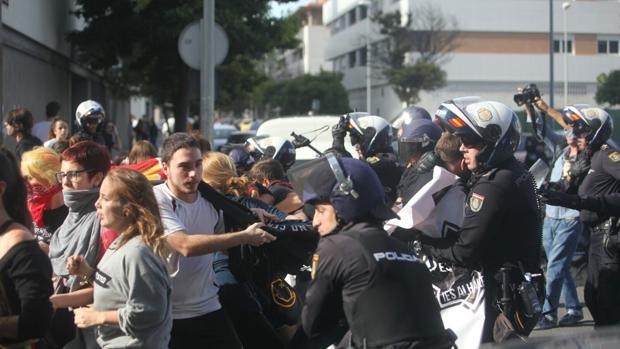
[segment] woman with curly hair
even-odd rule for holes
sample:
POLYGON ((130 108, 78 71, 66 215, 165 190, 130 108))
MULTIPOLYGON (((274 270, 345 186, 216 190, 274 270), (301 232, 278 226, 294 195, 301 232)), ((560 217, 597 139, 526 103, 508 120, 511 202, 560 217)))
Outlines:
POLYGON ((159 210, 151 185, 143 175, 133 170, 119 168, 109 172, 101 185, 99 198, 95 204, 102 226, 121 233, 108 249, 94 271, 81 256, 70 257, 67 267, 69 272, 94 282, 94 307, 75 309, 75 324, 81 328, 97 327, 97 342, 103 348, 168 348, 172 326, 171 305, 170 301, 171 283, 164 260, 167 253, 159 210))
POLYGON ((53 145, 60 141, 67 141, 69 134, 69 128, 68 123, 59 117, 56 117, 52 119, 48 133, 48 139, 42 144, 46 147, 51 149, 53 145))

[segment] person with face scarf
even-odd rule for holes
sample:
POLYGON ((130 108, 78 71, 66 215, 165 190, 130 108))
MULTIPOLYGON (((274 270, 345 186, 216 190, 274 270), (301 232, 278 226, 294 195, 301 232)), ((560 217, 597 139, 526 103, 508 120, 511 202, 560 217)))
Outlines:
POLYGON ((22 157, 21 168, 22 173, 27 189, 27 204, 34 223, 34 233, 40 245, 44 251, 48 251, 51 238, 56 229, 61 225, 68 213, 68 209, 64 204, 62 188, 56 177, 56 173, 60 171, 60 156, 51 149, 43 147, 39 147, 31 151, 25 152, 22 157))

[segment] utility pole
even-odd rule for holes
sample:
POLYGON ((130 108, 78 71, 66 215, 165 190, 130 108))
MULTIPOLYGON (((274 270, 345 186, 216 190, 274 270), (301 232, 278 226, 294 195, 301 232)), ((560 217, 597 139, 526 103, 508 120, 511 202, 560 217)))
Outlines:
POLYGON ((201 132, 209 141, 213 145, 214 102, 214 68, 215 64, 214 23, 214 4, 215 0, 203 0, 203 12, 202 29, 204 41, 202 47, 203 52, 202 56, 200 74, 200 121, 201 132))
POLYGON ((554 41, 553 18, 553 0, 549 0, 549 52, 550 68, 549 73, 550 71, 549 84, 549 94, 550 92, 549 100, 549 104, 553 109, 554 105, 554 41))

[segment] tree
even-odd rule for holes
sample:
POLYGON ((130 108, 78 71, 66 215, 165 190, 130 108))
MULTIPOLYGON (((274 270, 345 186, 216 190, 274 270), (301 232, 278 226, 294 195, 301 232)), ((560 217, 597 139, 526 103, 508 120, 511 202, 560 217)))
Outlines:
MULTIPOLYGON (((158 104, 172 103, 176 119, 175 130, 185 130, 189 102, 188 97, 190 70, 181 60, 177 51, 177 39, 182 29, 188 24, 202 17, 202 0, 77 0, 78 8, 74 14, 85 21, 85 27, 81 30, 68 33, 68 39, 77 49, 78 59, 101 73, 114 93, 119 96, 142 95, 152 96, 158 104)), ((229 0, 217 2, 215 20, 223 27, 229 38, 229 52, 227 58, 217 69, 219 99, 215 101, 217 109, 238 111, 250 105, 251 89, 264 78, 255 68, 255 60, 276 47, 296 47, 297 41, 294 37, 297 31, 294 22, 269 17, 269 0, 229 0)), ((279 0, 286 3, 292 0, 279 0)))
POLYGON ((436 5, 425 3, 403 17, 399 11, 388 13, 378 13, 371 19, 380 25, 380 33, 386 36, 386 40, 377 44, 375 53, 378 57, 374 65, 388 81, 402 102, 412 104, 419 102, 419 93, 424 90, 431 91, 446 86, 446 73, 439 67, 445 60, 448 53, 456 48, 458 35, 456 20, 452 17, 447 18, 436 5))
POLYGON ((341 73, 337 73, 321 71, 318 75, 313 75, 307 74, 290 80, 282 81, 278 81, 271 79, 267 80, 256 88, 254 94, 256 107, 266 115, 269 116, 274 113, 284 115, 304 115, 311 111, 320 114, 342 114, 349 111, 349 105, 347 92, 341 83, 343 76, 341 73), (313 111, 313 101, 318 101, 318 108, 313 111))
POLYGON ((620 104, 620 70, 612 70, 609 74, 601 73, 597 78, 597 91, 595 97, 596 102, 600 104, 607 103, 612 106, 620 104))

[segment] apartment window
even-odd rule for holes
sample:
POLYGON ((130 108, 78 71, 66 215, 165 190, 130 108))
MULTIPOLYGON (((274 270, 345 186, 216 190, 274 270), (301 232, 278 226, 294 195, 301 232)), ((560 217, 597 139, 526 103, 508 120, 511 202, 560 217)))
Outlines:
POLYGON ((367 49, 366 47, 359 49, 360 62, 360 66, 366 66, 367 64, 367 49))
POLYGON ((566 46, 566 52, 572 54, 573 52, 573 44, 572 39, 567 40, 566 45, 565 44, 563 40, 559 40, 555 39, 553 43, 553 47, 554 53, 560 53, 564 51, 563 48, 566 46))
POLYGON ((612 54, 617 55, 620 53, 619 50, 619 40, 617 39, 606 39, 602 40, 598 40, 597 45, 599 54, 612 54))
POLYGON ((612 54, 618 54, 619 52, 619 42, 616 40, 613 40, 609 41, 609 53, 612 54))
POLYGON ((359 20, 362 20, 366 18, 368 14, 367 13, 367 6, 360 6, 359 9, 359 20))
POLYGON ((349 68, 353 68, 356 64, 356 51, 353 51, 348 53, 348 64, 349 68))
POLYGON ((349 21, 349 25, 354 25, 352 24, 356 23, 357 19, 356 13, 356 9, 354 8, 348 12, 349 21))

